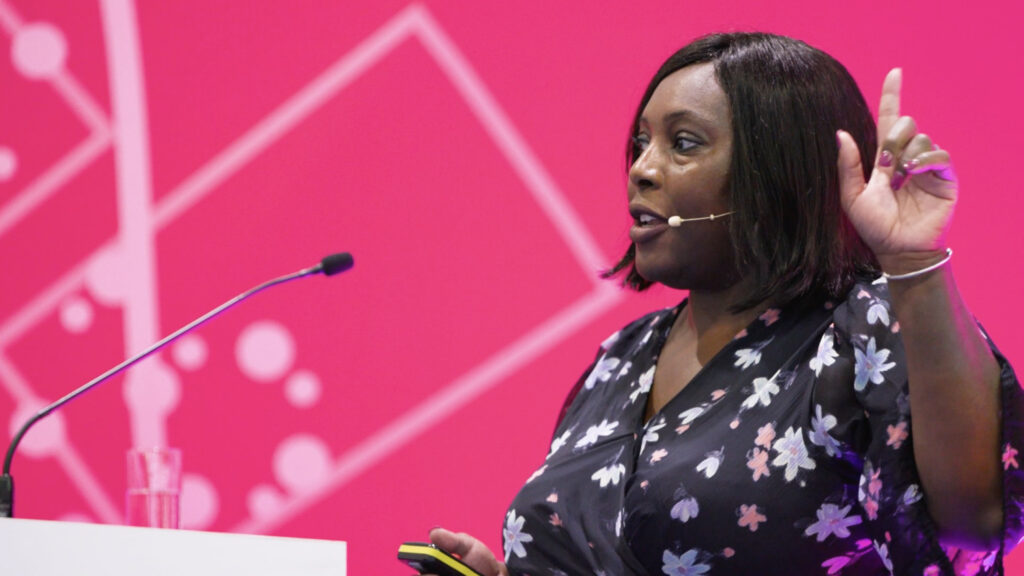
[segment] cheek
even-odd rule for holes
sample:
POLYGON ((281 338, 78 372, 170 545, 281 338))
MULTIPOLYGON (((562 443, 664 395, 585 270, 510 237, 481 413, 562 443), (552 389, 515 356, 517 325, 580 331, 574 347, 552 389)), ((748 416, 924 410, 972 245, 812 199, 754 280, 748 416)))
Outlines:
POLYGON ((727 163, 720 160, 701 166, 694 166, 677 174, 675 184, 672 188, 672 202, 678 214, 684 217, 702 217, 729 211, 730 202, 728 190, 728 176, 727 163))
POLYGON ((730 203, 728 185, 730 180, 729 173, 729 164, 728 157, 721 155, 717 160, 708 167, 709 169, 704 176, 703 189, 709 202, 714 205, 720 207, 727 207, 730 203))
POLYGON ((729 211, 730 202, 722 181, 718 179, 707 179, 696 183, 689 189, 676 194, 673 200, 673 205, 679 215, 685 218, 694 217, 706 217, 712 214, 720 214, 729 211))

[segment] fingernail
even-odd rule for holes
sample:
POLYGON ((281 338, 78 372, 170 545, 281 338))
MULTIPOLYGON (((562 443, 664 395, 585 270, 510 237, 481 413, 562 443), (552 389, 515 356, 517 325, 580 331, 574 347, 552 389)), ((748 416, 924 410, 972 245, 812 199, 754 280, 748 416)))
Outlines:
POLYGON ((879 165, 883 167, 889 167, 892 165, 893 157, 892 153, 887 150, 883 150, 879 157, 879 165))
POLYGON ((918 168, 919 164, 918 159, 913 159, 903 164, 904 171, 908 173, 912 173, 918 168))
POLYGON ((836 138, 837 147, 841 149, 842 148, 841 131, 837 130, 835 134, 836 138))
POLYGON ((893 176, 890 183, 892 190, 899 190, 903 184, 906 179, 906 176, 903 172, 897 171, 893 176))

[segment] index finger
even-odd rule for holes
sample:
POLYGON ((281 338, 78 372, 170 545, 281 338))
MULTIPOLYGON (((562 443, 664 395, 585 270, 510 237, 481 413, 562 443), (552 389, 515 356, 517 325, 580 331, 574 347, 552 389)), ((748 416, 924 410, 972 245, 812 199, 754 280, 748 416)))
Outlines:
POLYGON ((461 557, 466 555, 469 551, 472 544, 472 540, 464 537, 464 534, 457 534, 443 528, 435 527, 429 533, 430 539, 432 543, 449 553, 457 555, 461 557))
POLYGON ((889 132, 900 116, 900 95, 902 80, 902 68, 893 68, 887 75, 883 83, 878 115, 877 134, 879 145, 887 138, 889 132))

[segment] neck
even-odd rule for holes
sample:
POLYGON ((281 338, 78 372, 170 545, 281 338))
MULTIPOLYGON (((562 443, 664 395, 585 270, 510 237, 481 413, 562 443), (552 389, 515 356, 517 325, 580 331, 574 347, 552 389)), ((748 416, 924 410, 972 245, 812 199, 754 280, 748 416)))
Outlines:
POLYGON ((671 331, 682 337, 694 338, 696 342, 698 360, 705 365, 720 350, 741 330, 751 323, 769 304, 764 303, 755 307, 737 312, 732 309, 740 300, 745 291, 741 282, 725 290, 712 292, 702 291, 690 291, 687 305, 671 331))

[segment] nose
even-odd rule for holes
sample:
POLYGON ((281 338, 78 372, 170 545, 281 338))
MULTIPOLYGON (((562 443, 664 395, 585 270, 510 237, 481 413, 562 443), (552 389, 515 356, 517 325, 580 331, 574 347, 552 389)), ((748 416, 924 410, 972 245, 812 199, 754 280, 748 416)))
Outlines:
POLYGON ((646 190, 659 187, 662 183, 662 179, 659 159, 656 149, 653 145, 649 145, 643 149, 635 159, 629 170, 629 181, 639 191, 646 190))

